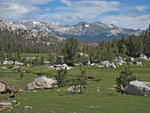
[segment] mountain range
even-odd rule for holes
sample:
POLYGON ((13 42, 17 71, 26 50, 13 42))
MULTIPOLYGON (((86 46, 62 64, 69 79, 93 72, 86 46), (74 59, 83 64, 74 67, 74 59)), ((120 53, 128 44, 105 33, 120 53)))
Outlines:
POLYGON ((1 25, 5 24, 4 25, 11 27, 11 29, 21 29, 37 31, 41 31, 47 33, 51 33, 61 37, 69 38, 70 37, 74 37, 78 39, 78 40, 85 41, 99 42, 103 40, 110 40, 114 37, 119 38, 124 34, 126 36, 132 35, 136 35, 137 36, 142 34, 143 32, 143 30, 139 29, 136 30, 132 29, 123 28, 116 26, 112 24, 106 24, 98 22, 91 23, 81 22, 75 25, 69 26, 56 25, 45 22, 37 21, 29 21, 25 22, 19 21, 7 21, 1 20, 1 25))

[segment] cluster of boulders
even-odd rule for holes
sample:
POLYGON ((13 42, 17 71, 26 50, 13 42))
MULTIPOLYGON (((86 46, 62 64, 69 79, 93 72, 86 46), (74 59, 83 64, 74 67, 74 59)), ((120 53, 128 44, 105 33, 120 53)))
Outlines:
POLYGON ((13 109, 12 104, 13 103, 3 101, 1 103, 0 101, 0 106, 1 104, 2 108, 0 108, 0 112, 1 111, 9 109, 13 109))
MULTIPOLYGON (((150 82, 143 82, 135 80, 136 81, 131 81, 128 85, 124 90, 125 93, 128 94, 141 96, 145 96, 150 94, 150 82)), ((53 78, 47 78, 46 76, 42 76, 42 77, 35 78, 35 79, 28 84, 27 83, 26 89, 30 90, 39 89, 49 89, 55 87, 57 87, 57 80, 53 78)), ((67 90, 69 92, 74 93, 78 93, 85 90, 84 89, 84 88, 80 86, 78 86, 72 85, 74 86, 70 86, 67 90)), ((3 90, 5 89, 0 89, 0 91, 3 90)), ((2 86, 3 88, 6 86, 2 86)))
MULTIPOLYGON (((42 77, 35 78, 35 79, 28 84, 27 83, 26 89, 29 90, 33 90, 35 93, 35 89, 50 89, 54 87, 57 87, 57 80, 53 78, 47 78, 46 76, 42 76, 42 77)), ((69 92, 74 93, 78 93, 84 91, 84 88, 82 86, 78 86, 72 85, 74 86, 70 86, 67 90, 69 92)), ((59 89, 58 92, 61 92, 59 89)))
POLYGON ((112 68, 116 68, 115 64, 112 62, 107 61, 103 61, 100 63, 92 63, 88 66, 92 66, 103 67, 112 68))
POLYGON ((17 61, 15 61, 15 62, 10 60, 6 60, 2 63, 5 65, 10 64, 21 65, 25 64, 17 61))
POLYGON ((124 58, 119 56, 120 57, 116 57, 115 60, 117 66, 122 66, 124 62, 125 64, 127 60, 127 58, 124 58))
MULTIPOLYGON (((11 100, 13 101, 9 102, 5 100, 6 101, 0 101, 0 105, 2 106, 0 109, 0 111, 9 110, 10 111, 14 109, 14 107, 16 107, 20 105, 20 102, 15 101, 17 100, 11 100)), ((33 108, 30 106, 25 106, 24 107, 23 106, 24 110, 28 110, 33 108)))
POLYGON ((107 67, 116 68, 115 64, 113 63, 108 62, 110 61, 102 61, 101 64, 102 66, 107 67))
POLYGON ((67 65, 68 64, 64 64, 60 65, 62 64, 58 64, 56 65, 52 65, 48 67, 54 69, 59 70, 64 69, 68 70, 72 69, 72 67, 67 65))

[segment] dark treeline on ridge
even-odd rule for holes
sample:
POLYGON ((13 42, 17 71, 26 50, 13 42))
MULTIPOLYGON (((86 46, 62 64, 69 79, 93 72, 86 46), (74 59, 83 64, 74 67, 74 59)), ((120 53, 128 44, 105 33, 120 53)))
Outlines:
POLYGON ((3 27, 1 28, 0 29, 0 48, 3 48, 5 52, 10 52, 10 51, 14 53, 19 49, 21 49, 21 52, 24 53, 43 53, 52 52, 56 52, 58 48, 62 48, 62 46, 63 40, 59 41, 59 38, 56 36, 50 33, 39 32, 30 30, 26 30, 22 29, 12 30, 11 28, 3 27))

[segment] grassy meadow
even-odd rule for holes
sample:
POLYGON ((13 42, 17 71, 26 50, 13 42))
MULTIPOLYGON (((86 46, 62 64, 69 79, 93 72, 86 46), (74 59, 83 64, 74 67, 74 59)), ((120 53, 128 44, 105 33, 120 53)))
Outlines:
MULTIPOLYGON (((86 71, 86 76, 90 76, 95 78, 98 79, 102 79, 99 81, 88 81, 86 91, 82 94, 72 94, 67 92, 66 90, 68 87, 60 88, 58 89, 61 90, 61 93, 57 92, 58 88, 45 90, 37 90, 37 93, 33 93, 32 91, 28 91, 24 90, 24 94, 18 95, 14 98, 8 100, 11 102, 16 99, 21 104, 12 110, 11 111, 7 110, 0 112, 3 113, 150 113, 150 96, 143 96, 123 95, 117 92, 115 88, 114 89, 115 81, 116 77, 120 75, 119 74, 125 67, 125 65, 124 65, 120 67, 115 68, 117 69, 108 68, 88 67, 83 67, 86 71), (32 109, 24 110, 24 106, 32 106, 32 109), (97 92, 96 89, 100 89, 100 92, 97 92)), ((20 88, 24 89, 26 87, 27 83, 31 82, 34 78, 44 75, 48 77, 54 77, 57 73, 57 71, 49 68, 46 66, 38 66, 26 68, 26 72, 23 79, 21 81, 20 79, 19 72, 15 72, 15 71, 11 69, 12 65, 7 65, 8 69, 4 70, 0 69, 0 79, 10 84, 15 86, 16 88, 20 88)), ((146 63, 143 67, 131 65, 130 68, 131 70, 136 76, 140 81, 149 81, 150 83, 150 68, 149 63, 146 63)), ((79 69, 81 68, 79 67, 74 67, 73 69, 69 70, 68 71, 68 77, 70 78, 80 73, 79 69)), ((0 95, 1 100, 3 97, 7 97, 8 94, 4 95, 0 95)), ((1 65, 0 65, 1 68, 3 66, 1 65)))

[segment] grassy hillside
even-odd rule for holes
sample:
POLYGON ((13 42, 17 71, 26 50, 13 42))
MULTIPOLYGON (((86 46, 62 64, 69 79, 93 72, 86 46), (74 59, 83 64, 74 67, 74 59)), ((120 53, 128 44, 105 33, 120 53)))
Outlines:
MULTIPOLYGON (((108 68, 88 67, 84 67, 87 76, 91 76, 98 79, 100 78, 102 80, 98 81, 90 81, 88 82, 86 92, 82 94, 72 94, 65 92, 68 87, 62 88, 60 88, 60 89, 62 93, 57 93, 57 89, 41 90, 37 90, 37 93, 33 93, 32 91, 26 91, 22 94, 17 96, 14 98, 9 100, 10 102, 13 100, 17 100, 21 104, 13 109, 14 110, 9 111, 7 110, 0 113, 148 113, 150 110, 149 104, 150 100, 150 96, 140 97, 142 96, 123 95, 119 93, 118 94, 114 88, 114 86, 116 77, 120 75, 118 74, 124 69, 125 65, 121 66, 123 67, 119 67, 116 69, 108 68), (24 106, 32 106, 33 108, 28 110, 24 110, 24 106), (97 88, 100 89, 100 93, 96 91, 97 88)), ((44 75, 48 77, 54 77, 58 71, 47 68, 49 67, 43 66, 35 66, 37 67, 32 67, 27 69, 27 72, 22 80, 20 80, 19 73, 14 71, 10 69, 6 70, 0 70, 1 79, 13 85, 18 88, 25 88, 26 84, 33 80, 35 78, 44 75)), ((150 83, 150 65, 149 67, 147 63, 146 65, 142 67, 138 67, 131 65, 131 69, 140 81, 149 81, 150 83)), ((72 76, 80 73, 79 68, 80 67, 76 67, 68 71, 68 73, 69 77, 73 77, 72 76)), ((1 96, 0 96, 1 99, 3 97, 1 96)))

